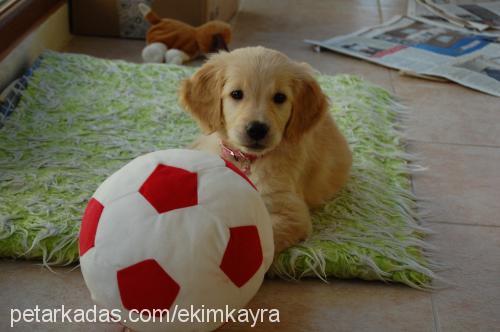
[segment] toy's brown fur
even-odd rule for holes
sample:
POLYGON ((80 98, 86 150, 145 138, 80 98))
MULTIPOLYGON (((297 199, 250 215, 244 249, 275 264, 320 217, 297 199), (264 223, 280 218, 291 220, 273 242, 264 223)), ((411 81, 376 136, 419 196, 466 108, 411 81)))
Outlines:
POLYGON ((205 54, 213 52, 218 50, 213 49, 215 35, 220 35, 223 39, 226 45, 231 41, 231 28, 229 24, 221 21, 210 21, 198 27, 194 27, 183 22, 172 19, 160 18, 152 11, 150 11, 144 16, 152 25, 148 31, 146 37, 147 44, 158 42, 165 44, 170 49, 178 49, 188 54, 191 59, 201 54, 205 54))

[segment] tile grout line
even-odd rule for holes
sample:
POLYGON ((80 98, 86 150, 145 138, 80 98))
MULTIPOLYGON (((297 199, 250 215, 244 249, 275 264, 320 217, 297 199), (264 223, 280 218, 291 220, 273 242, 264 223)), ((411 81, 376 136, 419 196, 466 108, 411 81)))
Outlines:
POLYGON ((431 294, 431 304, 433 317, 434 325, 434 331, 436 332, 440 332, 442 331, 438 314, 434 299, 434 294, 431 294))
POLYGON ((232 21, 231 23, 233 28, 233 30, 236 26, 241 12, 245 2, 245 0, 240 0, 240 2, 236 13, 231 21, 232 21))

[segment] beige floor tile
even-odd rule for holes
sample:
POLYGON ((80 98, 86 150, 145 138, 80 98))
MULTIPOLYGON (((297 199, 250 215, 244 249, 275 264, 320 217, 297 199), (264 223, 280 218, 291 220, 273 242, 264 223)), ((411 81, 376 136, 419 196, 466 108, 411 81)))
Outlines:
POLYGON ((298 283, 275 280, 268 280, 250 304, 250 308, 278 308, 280 312, 280 324, 263 323, 252 328, 247 325, 235 324, 228 324, 220 331, 269 331, 273 330, 297 332, 304 331, 433 331, 433 316, 430 299, 430 293, 410 289, 404 286, 394 285, 388 285, 376 282, 364 282, 333 280, 328 285, 316 280, 302 281, 298 283))
POLYGON ((488 227, 447 225, 442 224, 432 226, 437 233, 433 238, 433 242, 440 247, 437 258, 451 267, 440 275, 455 285, 447 289, 435 292, 432 296, 434 308, 437 314, 438 325, 443 332, 478 331, 500 331, 500 227, 488 227))
POLYGON ((380 20, 375 1, 360 1, 356 7, 353 3, 344 1, 336 2, 332 5, 332 1, 317 1, 314 6, 310 6, 304 1, 293 1, 289 2, 279 1, 272 2, 264 1, 244 1, 241 9, 234 21, 234 39, 230 48, 237 48, 249 46, 263 46, 275 49, 283 52, 296 61, 307 62, 322 73, 331 75, 345 73, 355 74, 392 91, 391 80, 388 69, 325 50, 319 53, 314 52, 311 46, 303 42, 304 39, 316 39, 320 40, 351 32, 368 25, 378 24, 380 20))
POLYGON ((407 9, 407 1, 382 1, 381 10, 381 19, 382 23, 389 21, 389 20, 395 16, 399 16, 406 15, 407 9))
POLYGON ((415 78, 400 77, 391 72, 395 93, 410 109, 410 115, 407 122, 408 126, 407 136, 415 140, 448 143, 500 146, 500 99, 451 83, 441 83, 415 78))
MULTIPOLYGON (((0 261, 0 309, 0 331, 6 331, 10 324, 11 309, 34 309, 38 305, 40 309, 49 308, 53 309, 59 308, 63 305, 67 308, 75 309, 79 308, 84 309, 92 308, 93 304, 79 269, 71 270, 71 268, 54 268, 55 274, 37 263, 29 262, 0 261)), ((122 327, 118 324, 92 323, 61 323, 59 317, 59 322, 55 324, 49 323, 18 323, 12 331, 93 331, 106 332, 121 331, 122 327)))
MULTIPOLYGON (((262 34, 279 34, 278 39, 290 38, 300 40, 307 38, 312 39, 325 39, 334 36, 352 32, 357 29, 379 23, 380 19, 376 3, 372 5, 356 5, 351 2, 340 1, 334 2, 327 0, 315 1, 313 6, 310 1, 275 1, 253 0, 251 1, 244 1, 233 23, 235 41, 245 42, 247 37, 253 38, 262 34)), ((272 42, 277 40, 273 38, 266 41, 272 42)))
MULTIPOLYGON (((262 323, 253 328, 248 324, 228 324, 220 331, 267 331, 276 329, 282 331, 331 331, 332 326, 337 331, 374 331, 378 330, 391 331, 431 331, 433 327, 430 293, 417 291, 398 285, 388 285, 376 282, 363 282, 334 280, 329 284, 314 280, 299 282, 290 282, 278 280, 267 280, 249 305, 251 309, 266 308, 276 308, 280 310, 280 323, 262 323)), ((90 299, 79 269, 70 272, 67 268, 56 268, 56 274, 30 262, 13 262, 1 261, 0 278, 2 308, 31 308, 38 304, 40 308, 59 308, 64 304, 66 308, 91 308, 93 304, 90 299)), ((84 331, 92 326, 92 331, 119 331, 122 327, 118 324, 25 324, 18 324, 19 331, 27 331, 35 329, 39 331, 84 331)), ((3 309, 0 313, 0 331, 10 323, 10 311, 3 309)))
POLYGON ((414 190, 418 196, 430 200, 425 205, 430 211, 432 215, 430 220, 441 222, 451 222, 455 223, 500 226, 500 201, 498 193, 500 186, 500 175, 499 171, 500 159, 500 149, 497 148, 426 143, 413 142, 410 151, 418 154, 422 160, 421 164, 428 167, 428 171, 417 173, 414 177, 414 190))
POLYGON ((109 59, 119 59, 134 62, 142 62, 141 54, 142 50, 145 45, 145 42, 141 40, 95 37, 79 36, 75 36, 64 49, 65 52, 77 53, 81 53, 97 57, 109 59))

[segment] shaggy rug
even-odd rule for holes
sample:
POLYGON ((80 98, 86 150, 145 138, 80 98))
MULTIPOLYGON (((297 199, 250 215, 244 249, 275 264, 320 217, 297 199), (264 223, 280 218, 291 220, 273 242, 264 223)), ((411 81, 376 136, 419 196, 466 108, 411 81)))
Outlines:
MULTIPOLYGON (((177 92, 179 81, 193 73, 193 68, 169 65, 139 64, 99 59, 81 55, 46 52, 39 60, 37 66, 26 79, 27 87, 18 91, 22 97, 10 116, 4 116, 0 137, 0 256, 40 260, 45 264, 68 264, 78 261, 77 239, 82 213, 90 196, 104 179, 136 156, 156 150, 187 146, 199 132, 196 125, 177 105, 177 92)), ((415 198, 411 191, 410 175, 412 168, 398 129, 398 118, 404 111, 385 90, 353 76, 321 76, 317 79, 332 102, 331 111, 353 150, 354 162, 351 178, 342 192, 323 207, 313 212, 314 231, 310 239, 283 252, 275 261, 268 274, 291 279, 318 277, 325 280, 330 277, 401 282, 414 288, 429 288, 434 275, 427 244, 422 240, 427 231, 419 225, 415 198)))

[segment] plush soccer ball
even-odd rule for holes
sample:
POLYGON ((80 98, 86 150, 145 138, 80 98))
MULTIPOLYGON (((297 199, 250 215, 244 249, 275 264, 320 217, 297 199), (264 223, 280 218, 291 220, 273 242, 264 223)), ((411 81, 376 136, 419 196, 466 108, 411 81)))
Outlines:
POLYGON ((168 150, 150 153, 135 159, 105 180, 90 199, 82 220, 79 245, 81 270, 93 300, 106 309, 121 309, 122 323, 136 331, 170 331, 189 330, 206 331, 216 329, 222 322, 201 323, 159 322, 159 317, 165 317, 165 312, 153 312, 154 309, 168 309, 170 314, 175 310, 195 308, 240 309, 255 295, 273 258, 274 250, 271 225, 268 213, 259 194, 250 181, 236 167, 217 156, 190 150, 168 150), (155 316, 155 322, 133 322, 127 318, 129 313, 135 320, 155 316))

